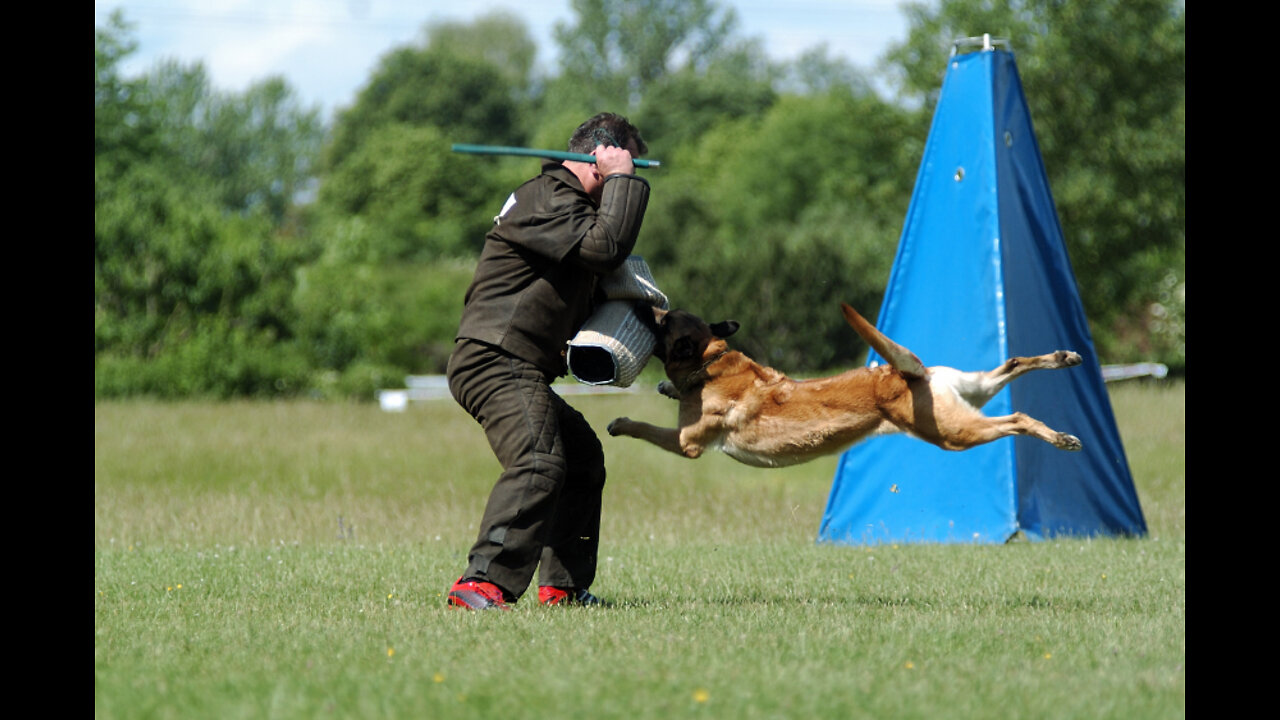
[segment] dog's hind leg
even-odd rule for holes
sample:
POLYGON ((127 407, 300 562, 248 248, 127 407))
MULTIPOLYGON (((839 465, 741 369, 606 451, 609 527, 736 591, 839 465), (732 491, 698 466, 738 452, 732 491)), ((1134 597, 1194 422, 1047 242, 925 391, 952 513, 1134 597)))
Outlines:
POLYGON ((1082 449, 1082 442, 1075 436, 1053 430, 1042 422, 1021 412, 1016 412, 1009 415, 997 417, 988 417, 976 414, 961 423, 948 422, 941 424, 938 437, 926 437, 916 432, 914 434, 947 450, 964 450, 1012 435, 1026 435, 1040 439, 1062 450, 1077 451, 1082 449))
POLYGON ((931 382, 941 381, 950 386, 962 397, 976 408, 981 408, 1011 381, 1030 371, 1044 369, 1060 369, 1079 365, 1083 362, 1080 354, 1070 351, 1060 350, 1053 353, 1031 357, 1012 357, 995 369, 984 372, 963 372, 941 367, 931 368, 931 382))

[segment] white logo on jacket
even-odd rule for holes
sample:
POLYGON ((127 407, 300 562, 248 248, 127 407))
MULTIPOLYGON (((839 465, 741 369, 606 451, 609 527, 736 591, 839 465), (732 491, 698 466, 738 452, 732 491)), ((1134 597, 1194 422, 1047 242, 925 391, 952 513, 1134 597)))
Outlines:
POLYGON ((510 209, 516 205, 516 198, 514 193, 512 193, 505 202, 499 214, 494 219, 495 224, 499 222, 510 210, 510 209))

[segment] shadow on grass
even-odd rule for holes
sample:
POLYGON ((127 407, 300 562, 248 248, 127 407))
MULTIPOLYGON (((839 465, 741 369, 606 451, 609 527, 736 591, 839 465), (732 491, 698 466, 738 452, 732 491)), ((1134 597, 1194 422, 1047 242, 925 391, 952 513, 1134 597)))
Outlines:
POLYGON ((606 601, 607 605, 594 607, 572 606, 556 608, 580 612, 639 611, 717 606, 725 608, 777 608, 782 609, 834 607, 843 606, 864 609, 911 609, 923 611, 947 611, 962 609, 974 612, 999 611, 1043 611, 1059 613, 1120 614, 1140 610, 1134 603, 1111 597, 1083 595, 1049 595, 1041 593, 1020 593, 998 598, 986 595, 935 597, 875 594, 825 595, 802 597, 790 593, 752 594, 736 595, 718 594, 700 598, 677 596, 662 598, 620 598, 606 601))

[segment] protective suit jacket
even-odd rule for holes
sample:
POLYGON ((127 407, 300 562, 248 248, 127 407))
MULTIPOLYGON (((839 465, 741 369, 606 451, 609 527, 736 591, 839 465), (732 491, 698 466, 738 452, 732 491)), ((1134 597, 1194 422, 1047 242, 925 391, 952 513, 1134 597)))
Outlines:
POLYGON ((566 345, 592 312, 597 278, 621 265, 635 245, 649 197, 649 184, 640 176, 616 174, 605 179, 598 208, 573 173, 558 162, 546 162, 540 174, 523 184, 510 196, 487 236, 473 280, 466 294, 457 339, 467 338, 491 345, 534 364, 553 377, 565 374, 566 345))

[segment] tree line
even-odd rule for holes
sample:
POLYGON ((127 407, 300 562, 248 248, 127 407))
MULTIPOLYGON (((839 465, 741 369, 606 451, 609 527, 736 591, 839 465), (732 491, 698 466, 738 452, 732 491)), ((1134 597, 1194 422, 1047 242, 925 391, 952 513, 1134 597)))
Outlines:
POLYGON ((1185 7, 1174 0, 943 0, 905 5, 911 31, 870 71, 849 65, 819 45, 792 62, 771 62, 758 39, 741 36, 733 10, 712 0, 573 0, 573 19, 555 27, 560 66, 548 74, 535 70, 536 44, 518 18, 498 13, 467 23, 430 23, 417 42, 387 51, 352 103, 329 118, 302 103, 283 78, 268 78, 237 94, 213 87, 203 66, 164 61, 138 77, 123 77, 120 62, 137 48, 130 24, 119 13, 95 31, 95 396, 367 396, 412 374, 442 373, 483 236, 508 193, 538 169, 536 159, 464 156, 449 151, 454 142, 562 149, 577 123, 604 108, 624 113, 640 127, 661 170, 644 171, 654 193, 637 247, 672 303, 708 317, 744 320, 734 344, 763 361, 797 374, 851 366, 864 349, 833 309, 848 301, 873 318, 883 295, 953 39, 987 32, 1011 41, 1096 348, 1105 363, 1154 360, 1185 369, 1185 7), (895 88, 892 100, 874 92, 871 71, 895 88))

